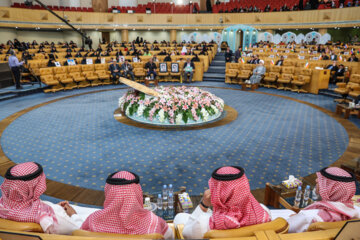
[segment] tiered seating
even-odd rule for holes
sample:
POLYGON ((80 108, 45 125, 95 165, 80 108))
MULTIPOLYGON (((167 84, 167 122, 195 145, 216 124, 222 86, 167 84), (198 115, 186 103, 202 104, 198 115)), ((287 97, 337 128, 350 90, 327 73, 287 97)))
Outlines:
POLYGON ((334 91, 337 93, 342 95, 345 100, 346 98, 346 97, 350 95, 351 97, 355 98, 360 96, 360 74, 352 74, 350 77, 349 82, 347 83, 337 83, 337 87, 334 91))
POLYGON ((185 13, 190 14, 188 13, 193 13, 193 8, 200 9, 198 3, 191 4, 187 5, 180 5, 172 4, 169 2, 149 2, 146 4, 140 4, 136 7, 125 7, 113 6, 108 9, 108 12, 112 12, 116 10, 121 13, 127 13, 128 10, 132 10, 136 13, 145 13, 147 9, 152 11, 150 12, 155 13, 185 13))
MULTIPOLYGON (((292 66, 284 66, 266 65, 267 71, 261 83, 262 86, 270 88, 276 88, 282 90, 290 90, 296 92, 308 92, 302 87, 310 83, 312 76, 312 69, 305 68, 292 66)), ((238 84, 242 83, 251 77, 253 69, 257 66, 253 64, 227 63, 226 70, 225 79, 225 83, 238 84)))
MULTIPOLYGON (((270 7, 270 11, 272 11, 276 8, 277 11, 286 4, 286 6, 291 10, 294 6, 299 4, 299 0, 257 0, 251 1, 243 0, 237 1, 239 0, 231 0, 228 2, 222 2, 218 5, 214 5, 213 8, 213 13, 226 12, 230 12, 235 9, 246 8, 248 9, 255 6, 262 12, 263 12, 265 8, 269 3, 270 7)), ((320 4, 318 8, 319 9, 327 9, 331 8, 331 1, 329 1, 329 4, 320 4)), ((335 4, 338 9, 339 6, 339 0, 335 0, 335 4)), ((346 6, 348 2, 353 2, 350 0, 346 0, 345 2, 345 6, 346 6)), ((305 6, 307 1, 309 0, 304 0, 303 5, 305 6)))
MULTIPOLYGON (((51 87, 44 92, 55 92, 63 90, 67 90, 91 86, 97 86, 101 85, 110 84, 110 74, 104 70, 100 69, 96 71, 94 65, 75 65, 77 66, 56 67, 40 68, 40 78, 42 82, 51 87)), ((107 67, 104 63, 104 68, 107 67)))
MULTIPOLYGON (((318 60, 319 53, 309 49, 313 46, 307 46, 307 49, 299 46, 296 46, 295 52, 294 52, 282 45, 268 47, 254 48, 249 49, 254 55, 258 55, 260 59, 264 60, 266 69, 266 73, 261 83, 262 86, 270 88, 269 87, 297 92, 309 92, 318 93, 315 91, 310 91, 313 81, 311 80, 319 81, 319 73, 323 78, 322 82, 328 83, 328 79, 330 79, 330 71, 326 69, 328 65, 332 64, 332 60, 318 60), (281 56, 285 57, 284 58, 283 66, 278 66, 274 65, 281 56), (319 70, 324 69, 324 71, 319 70)), ((346 82, 351 74, 360 74, 360 62, 350 62, 346 61, 353 51, 360 58, 359 46, 349 46, 346 48, 330 47, 330 49, 337 55, 339 60, 337 64, 343 64, 347 70, 344 77, 339 77, 338 81, 346 82)), ((257 65, 249 65, 253 67, 248 67, 249 64, 233 63, 227 63, 226 65, 225 82, 234 84, 241 83, 246 79, 249 79, 249 72, 244 70, 252 70, 257 65)), ((341 83, 339 91, 344 92, 345 87, 341 83)), ((320 89, 318 83, 314 83, 313 89, 314 88, 320 89)), ((243 57, 245 62, 249 60, 249 57, 243 57)), ((353 90, 352 95, 357 95, 357 91, 353 90)))
MULTIPOLYGON (((63 48, 62 45, 55 45, 58 52, 53 53, 61 67, 47 67, 48 61, 48 55, 50 52, 50 45, 46 45, 44 49, 45 53, 37 53, 39 49, 29 49, 28 52, 34 55, 32 60, 28 60, 27 66, 32 74, 40 78, 42 82, 51 87, 45 92, 55 92, 63 90, 72 90, 70 89, 92 86, 97 86, 107 84, 112 84, 109 77, 108 64, 115 56, 117 50, 121 50, 125 58, 130 62, 134 61, 131 52, 125 51, 125 48, 130 49, 130 45, 126 43, 126 48, 120 46, 113 47, 114 51, 110 51, 110 56, 100 57, 105 59, 106 64, 66 66, 67 60, 65 57, 67 48, 63 48)), ((160 82, 169 81, 173 82, 182 81, 183 65, 187 58, 192 58, 195 56, 185 55, 177 55, 171 56, 172 61, 167 63, 168 72, 164 73, 159 73, 159 63, 164 61, 165 56, 157 56, 158 61, 156 63, 158 68, 157 73, 160 82), (171 63, 178 63, 180 72, 176 73, 171 72, 171 63)), ((145 63, 153 56, 159 54, 161 50, 172 51, 181 51, 182 46, 176 46, 172 43, 170 47, 163 47, 159 44, 153 44, 159 47, 159 51, 149 51, 152 56, 139 56, 141 62, 133 63, 135 77, 139 82, 143 82, 146 74, 144 67, 145 63)), ((215 43, 208 51, 208 55, 199 55, 200 62, 195 62, 195 70, 193 78, 194 81, 202 81, 203 74, 208 68, 217 51, 217 46, 215 43)), ((82 57, 76 58, 75 55, 80 49, 75 47, 71 53, 70 53, 77 63, 80 64, 83 58, 82 57)), ((0 62, 7 62, 8 54, 0 54, 0 62)), ((105 51, 108 44, 101 44, 100 47, 105 51)), ((191 44, 187 47, 188 51, 198 44, 191 44)), ((86 57, 86 59, 92 59, 94 63, 97 57, 86 57)), ((17 53, 18 60, 22 58, 21 53, 17 53)), ((9 47, 8 45, 3 52, 6 52, 9 47)), ((143 47, 137 46, 138 51, 143 47)), ((151 44, 148 44, 148 48, 151 49, 151 44)), ((87 52, 81 52, 83 56, 87 52)), ((200 54, 199 50, 194 53, 200 54)))
MULTIPOLYGON (((94 12, 93 8, 91 7, 72 7, 56 6, 48 5, 47 7, 52 10, 55 11, 73 11, 90 12, 94 12)), ((39 10, 43 10, 46 9, 41 6, 36 4, 35 4, 32 6, 27 6, 23 3, 19 3, 15 2, 11 7, 18 8, 27 8, 39 10)))

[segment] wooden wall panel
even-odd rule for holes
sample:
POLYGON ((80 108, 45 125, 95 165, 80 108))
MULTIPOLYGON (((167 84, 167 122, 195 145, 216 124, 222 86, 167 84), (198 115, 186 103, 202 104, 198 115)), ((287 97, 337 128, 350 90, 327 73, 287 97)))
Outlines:
MULTIPOLYGON (((262 29, 268 29, 281 28, 286 29, 318 27, 320 28, 335 27, 345 27, 360 26, 360 7, 351 7, 353 8, 290 12, 260 13, 245 13, 201 14, 124 14, 102 13, 96 12, 92 13, 84 12, 57 12, 60 16, 65 17, 73 24, 77 27, 89 29, 111 29, 115 28, 120 29, 130 29, 134 28, 141 29, 145 29, 149 28, 156 29, 193 29, 197 28, 202 29, 221 29, 230 25, 237 24, 249 24, 262 29), (219 23, 222 18, 223 23, 219 23)), ((33 27, 56 28, 61 27, 61 22, 56 17, 44 10, 35 10, 0 7, 0 27, 33 27)))

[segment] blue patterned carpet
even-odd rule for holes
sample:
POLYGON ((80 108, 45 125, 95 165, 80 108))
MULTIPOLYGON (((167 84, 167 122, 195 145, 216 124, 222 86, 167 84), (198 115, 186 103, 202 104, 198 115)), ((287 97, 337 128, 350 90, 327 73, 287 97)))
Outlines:
MULTIPOLYGON (((335 120, 323 113, 306 105, 273 96, 231 90, 207 89, 224 99, 226 103, 238 111, 238 119, 227 125, 209 129, 186 131, 167 131, 147 130, 121 124, 113 118, 113 112, 117 107, 118 99, 126 90, 119 90, 89 94, 59 101, 32 111, 15 120, 5 131, 1 139, 1 144, 6 155, 15 162, 37 161, 43 165, 48 178, 65 183, 98 190, 103 189, 107 175, 117 170, 126 169, 138 173, 141 177, 142 186, 145 192, 160 191, 162 184, 174 183, 175 187, 186 186, 192 194, 200 194, 207 186, 207 182, 213 169, 225 165, 239 165, 245 167, 252 189, 264 187, 266 182, 278 183, 289 175, 304 176, 314 172, 336 161, 344 152, 348 144, 348 137, 344 128, 335 120)), ((73 91, 51 95, 37 94, 0 104, 0 119, 29 106, 67 95, 93 90, 89 89, 73 91)), ((260 89, 263 91, 291 96, 330 109, 335 107, 331 98, 306 94, 297 94, 274 90, 260 89)), ((204 85, 229 86, 224 84, 201 83, 204 85)), ((350 119, 359 126, 358 119, 350 119)))

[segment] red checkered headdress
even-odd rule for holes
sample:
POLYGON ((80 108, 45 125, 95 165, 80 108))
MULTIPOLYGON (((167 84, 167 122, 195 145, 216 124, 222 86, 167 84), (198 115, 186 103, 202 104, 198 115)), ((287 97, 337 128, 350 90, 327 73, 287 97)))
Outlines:
POLYGON ((8 169, 5 175, 5 180, 1 186, 2 196, 0 199, 0 218, 2 218, 22 222, 29 222, 40 223, 40 221, 46 218, 47 221, 51 223, 57 222, 54 212, 51 207, 41 202, 40 197, 46 190, 46 177, 40 164, 32 162, 25 163, 19 164, 8 169))
POLYGON ((105 196, 104 209, 97 211, 89 216, 80 229, 97 232, 103 232, 125 234, 134 234, 138 235, 156 233, 164 235, 168 228, 167 223, 162 219, 151 212, 143 208, 143 195, 141 187, 139 183, 139 177, 133 173, 125 171, 112 173, 107 179, 105 187, 105 196))
POLYGON ((251 193, 249 183, 247 177, 245 176, 243 168, 234 166, 230 167, 229 166, 216 169, 213 173, 209 181, 209 185, 211 194, 211 201, 213 208, 213 213, 210 219, 210 228, 219 230, 228 229, 233 229, 245 226, 263 223, 270 221, 269 215, 261 206, 251 193))
POLYGON ((319 209, 319 216, 323 221, 328 222, 339 221, 351 219, 355 217, 359 217, 359 214, 355 208, 351 199, 355 195, 356 187, 355 183, 356 179, 355 176, 340 168, 336 167, 323 168, 320 172, 317 172, 317 178, 319 193, 321 197, 321 201, 316 202, 305 209, 319 209))

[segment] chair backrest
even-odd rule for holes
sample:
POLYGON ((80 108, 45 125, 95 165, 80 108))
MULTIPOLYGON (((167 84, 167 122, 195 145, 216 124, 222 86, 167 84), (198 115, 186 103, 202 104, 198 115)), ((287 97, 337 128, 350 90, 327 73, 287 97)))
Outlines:
POLYGON ((67 73, 67 68, 65 67, 57 67, 53 69, 54 73, 54 74, 58 75, 56 74, 62 74, 67 73))
POLYGON ((79 71, 75 72, 70 72, 69 70, 69 75, 73 77, 81 77, 81 73, 79 71))
POLYGON ((105 73, 107 72, 103 69, 99 69, 101 70, 96 70, 95 73, 103 75, 107 74, 105 73))
POLYGON ((282 69, 282 73, 284 73, 293 74, 294 72, 294 67, 283 67, 282 69))
POLYGON ((241 67, 241 69, 246 70, 252 70, 254 66, 253 64, 242 64, 241 67))
POLYGON ((35 232, 42 233, 43 231, 43 230, 39 224, 35 223, 31 223, 19 222, 3 219, 0 218, 0 228, 5 230, 18 231, 31 232, 35 232))
POLYGON ((268 77, 275 78, 279 77, 280 73, 278 72, 270 72, 269 75, 270 76, 268 77))
POLYGON ((237 63, 230 63, 229 66, 230 69, 239 69, 239 64, 237 63))
POLYGON ((105 238, 107 237, 125 239, 164 239, 163 235, 157 233, 138 235, 128 235, 124 234, 108 233, 97 232, 93 232, 82 230, 75 230, 72 234, 73 236, 77 236, 96 237, 101 237, 105 238))
POLYGON ((241 75, 249 75, 251 72, 251 70, 241 70, 241 75))
POLYGON ((81 68, 83 72, 93 71, 94 69, 94 65, 92 64, 88 64, 90 65, 81 65, 81 68))
POLYGON ((60 79, 66 79, 67 78, 67 74, 65 73, 58 73, 60 74, 56 74, 55 77, 55 78, 60 79))
POLYGON ((300 70, 300 75, 311 76, 312 72, 312 69, 310 69, 304 68, 300 70))
POLYGON ((288 60, 287 60, 283 62, 283 65, 286 66, 295 66, 295 62, 288 60))
POLYGON ((236 69, 228 69, 228 73, 234 74, 238 73, 238 70, 236 69))
POLYGON ((74 66, 69 66, 68 72, 70 73, 79 72, 80 72, 81 66, 79 65, 72 65, 74 66))
POLYGON ((247 226, 236 229, 222 230, 211 230, 205 233, 203 237, 204 238, 210 239, 223 238, 232 238, 243 237, 254 236, 256 231, 261 231, 272 230, 276 232, 277 233, 287 233, 289 227, 287 222, 285 219, 281 218, 277 218, 277 219, 267 223, 253 225, 251 226, 247 226))
POLYGON ((46 75, 52 75, 53 73, 53 68, 52 68, 48 67, 50 68, 41 68, 40 70, 40 74, 41 76, 46 75))
POLYGON ((270 72, 276 72, 280 73, 281 69, 281 66, 278 66, 274 65, 270 67, 270 72))
POLYGON ((292 79, 293 78, 293 74, 286 73, 282 73, 281 76, 282 79, 292 79))
POLYGON ((360 74, 352 74, 350 77, 349 83, 350 82, 360 84, 360 74))
POLYGON ((106 70, 107 69, 106 64, 96 64, 95 66, 95 70, 106 70))
POLYGON ((134 62, 133 65, 134 68, 143 68, 144 66, 143 62, 134 62))
POLYGON ((89 76, 93 76, 94 74, 94 72, 92 71, 83 71, 83 73, 82 71, 83 75, 89 77, 89 76))

